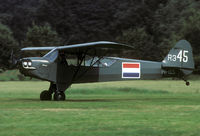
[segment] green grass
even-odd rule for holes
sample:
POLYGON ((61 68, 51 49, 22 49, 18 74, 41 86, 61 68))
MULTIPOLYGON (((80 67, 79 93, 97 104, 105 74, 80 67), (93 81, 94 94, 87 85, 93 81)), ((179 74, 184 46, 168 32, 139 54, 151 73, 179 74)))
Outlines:
MULTIPOLYGON (((20 74, 19 70, 9 70, 5 71, 2 71, 0 74, 0 81, 21 81, 19 80, 23 81, 27 81, 30 80, 30 77, 26 77, 21 74, 20 74)), ((33 78, 32 81, 36 81, 38 80, 33 78)), ((1 72, 1 68, 0 70, 1 72)))
POLYGON ((65 135, 70 136, 127 136, 125 135, 141 136, 198 136, 200 128, 200 91, 199 80, 195 80, 191 81, 191 86, 187 87, 183 81, 170 81, 166 80, 162 81, 157 80, 153 81, 138 81, 118 82, 87 84, 78 84, 72 85, 66 93, 67 96, 67 100, 63 102, 56 102, 52 101, 46 102, 39 101, 39 95, 41 91, 47 89, 50 83, 45 82, 0 82, 0 136, 46 136, 61 136, 65 135))
POLYGON ((19 71, 15 70, 8 70, 10 71, 5 71, 1 73, 0 74, 0 81, 8 81, 11 80, 9 81, 16 80, 20 80, 18 79, 19 71))

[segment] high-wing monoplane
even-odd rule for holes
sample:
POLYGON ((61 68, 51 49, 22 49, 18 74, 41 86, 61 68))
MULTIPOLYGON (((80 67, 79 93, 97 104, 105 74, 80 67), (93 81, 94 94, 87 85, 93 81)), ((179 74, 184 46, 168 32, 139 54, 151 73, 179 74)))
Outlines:
POLYGON ((51 100, 53 95, 54 100, 60 101, 61 100, 65 100, 65 91, 71 84, 76 83, 86 83, 95 82, 116 81, 133 80, 154 79, 159 79, 165 77, 176 77, 182 79, 186 82, 186 85, 190 85, 189 84, 185 77, 192 73, 194 67, 194 63, 193 59, 192 50, 190 43, 185 40, 180 40, 170 51, 167 55, 162 62, 147 61, 141 60, 120 58, 118 57, 112 57, 113 53, 116 54, 115 50, 132 50, 133 48, 127 45, 113 42, 108 42, 104 41, 87 43, 54 47, 31 47, 20 49, 23 51, 50 51, 42 57, 30 57, 21 59, 19 65, 20 72, 26 76, 32 77, 50 82, 50 86, 48 90, 41 92, 40 97, 41 100, 51 100))

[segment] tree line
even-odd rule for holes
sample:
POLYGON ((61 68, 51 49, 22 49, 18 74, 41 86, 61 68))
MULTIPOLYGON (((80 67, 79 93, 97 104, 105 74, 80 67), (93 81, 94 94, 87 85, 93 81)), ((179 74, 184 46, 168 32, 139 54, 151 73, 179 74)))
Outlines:
POLYGON ((192 45, 196 66, 200 66, 200 37, 200 2, 197 0, 127 0, 80 0, 10 0, 0 0, 0 56, 0 68, 9 68, 10 58, 10 54, 18 52, 20 48, 30 46, 54 46, 96 41, 113 41, 128 44, 134 47, 133 53, 127 56, 131 58, 161 61, 170 49, 179 39, 187 39, 192 45))

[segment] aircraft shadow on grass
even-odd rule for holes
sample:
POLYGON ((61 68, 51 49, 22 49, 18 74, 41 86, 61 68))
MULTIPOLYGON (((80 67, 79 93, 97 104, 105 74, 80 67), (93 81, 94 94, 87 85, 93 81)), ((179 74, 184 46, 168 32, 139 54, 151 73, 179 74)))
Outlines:
MULTIPOLYGON (((178 97, 170 98, 170 95, 169 97, 165 97, 161 98, 157 97, 158 98, 148 98, 150 97, 144 98, 146 97, 140 98, 109 98, 93 99, 68 99, 62 102, 70 103, 69 102, 75 103, 79 103, 96 102, 98 103, 103 102, 125 102, 127 101, 132 102, 130 101, 135 102, 139 101, 142 102, 148 102, 146 101, 153 102, 162 102, 160 103, 165 102, 191 102, 198 101, 198 102, 200 101, 192 98, 180 98, 178 97)), ((18 98, 20 99, 14 99, 0 100, 0 102, 11 102, 9 103, 16 102, 40 102, 38 103, 42 102, 40 100, 35 98, 36 99, 32 98, 28 99, 29 98, 20 98, 22 99, 18 98)))

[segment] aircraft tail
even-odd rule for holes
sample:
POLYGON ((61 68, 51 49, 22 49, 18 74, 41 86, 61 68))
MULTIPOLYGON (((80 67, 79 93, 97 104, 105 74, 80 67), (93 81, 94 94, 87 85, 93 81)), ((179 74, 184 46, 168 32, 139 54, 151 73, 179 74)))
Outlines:
POLYGON ((162 62, 162 67, 164 71, 164 75, 172 76, 172 75, 174 76, 185 80, 185 76, 186 76, 192 73, 194 69, 194 62, 193 57, 192 48, 189 42, 185 40, 181 40, 174 46, 176 47, 173 47, 165 58, 162 62))

